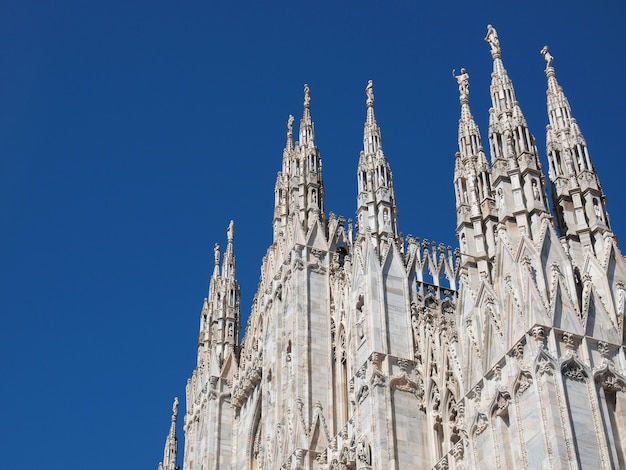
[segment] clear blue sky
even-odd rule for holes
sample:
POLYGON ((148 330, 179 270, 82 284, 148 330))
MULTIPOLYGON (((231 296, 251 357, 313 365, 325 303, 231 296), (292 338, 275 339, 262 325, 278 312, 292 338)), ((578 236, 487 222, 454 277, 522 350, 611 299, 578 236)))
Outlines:
POLYGON ((377 117, 383 133, 383 145, 394 175, 402 232, 454 246, 455 209, 452 183, 459 111, 457 86, 450 71, 466 67, 471 77, 471 108, 486 140, 491 59, 484 37, 489 22, 497 28, 503 49, 503 59, 545 162, 545 64, 538 51, 549 44, 557 74, 582 129, 609 200, 608 208, 616 235, 626 237, 624 166, 626 43, 624 2, 553 1, 547 2, 354 2, 108 1, 104 2, 5 0, 0 5, 0 373, 2 400, 2 467, 8 469, 155 469, 162 455, 174 395, 184 400, 185 383, 194 367, 199 315, 211 272, 214 242, 224 245, 229 219, 235 219, 237 267, 243 298, 243 313, 246 317, 258 282, 261 259, 270 242, 274 178, 280 167, 288 114, 301 117, 303 83, 311 86, 313 117, 324 166, 327 210, 352 218, 356 203, 356 171, 365 117, 365 84, 374 79, 377 117))

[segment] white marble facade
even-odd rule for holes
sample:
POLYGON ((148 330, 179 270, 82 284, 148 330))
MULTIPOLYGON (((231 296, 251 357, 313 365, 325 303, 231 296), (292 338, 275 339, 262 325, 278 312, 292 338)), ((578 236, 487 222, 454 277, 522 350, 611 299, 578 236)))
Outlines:
MULTIPOLYGON (((239 341, 239 286, 235 276, 234 227, 228 226, 226 250, 215 247, 215 268, 202 310, 197 366, 187 385, 183 469, 521 469, 626 468, 626 372, 624 306, 626 299, 626 266, 609 223, 605 198, 584 139, 556 77, 551 54, 544 47, 548 87, 547 176, 543 169, 511 81, 503 65, 497 32, 489 25, 487 37, 493 61, 488 149, 490 163, 469 106, 469 75, 463 68, 457 78, 460 98, 459 145, 454 172, 459 250, 399 235, 393 180, 375 117, 373 83, 367 85, 364 145, 359 162, 356 224, 325 211, 320 152, 316 145, 307 86, 297 142, 290 116, 282 166, 275 185, 274 238, 263 260, 261 279, 243 341, 239 341), (548 177, 555 208, 548 205, 548 177)), ((176 402, 162 470, 176 469, 176 402)))

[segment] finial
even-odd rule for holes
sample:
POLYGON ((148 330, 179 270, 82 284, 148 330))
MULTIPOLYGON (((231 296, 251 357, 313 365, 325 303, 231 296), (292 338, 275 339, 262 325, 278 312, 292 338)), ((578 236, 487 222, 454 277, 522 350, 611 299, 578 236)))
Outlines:
POLYGON ((220 248, 219 244, 216 243, 214 249, 214 257, 215 265, 218 266, 220 261, 220 248))
POLYGON ((227 232, 227 238, 229 243, 232 243, 234 239, 234 222, 235 221, 231 220, 228 227, 227 232))
POLYGON ((549 46, 545 45, 540 52, 546 61, 547 65, 547 67, 552 67, 552 63, 554 59, 554 58, 549 52, 548 47, 549 46))
POLYGON ((461 68, 461 75, 455 75, 455 71, 453 68, 452 74, 454 78, 455 78, 457 82, 459 87, 460 99, 461 102, 467 102, 469 98, 469 76, 465 68, 461 68))
POLYGON ((289 115, 288 121, 287 124, 287 138, 286 149, 290 150, 293 149, 293 127, 294 119, 293 115, 289 115))
POLYGON ((309 109, 310 107, 311 98, 310 95, 310 90, 308 84, 305 84, 304 87, 304 105, 305 109, 309 109))
POLYGON ((369 80, 366 89, 367 98, 366 102, 368 107, 373 107, 374 103, 373 80, 369 80))
POLYGON ((286 149, 288 150, 292 150, 293 148, 293 127, 294 119, 293 115, 289 115, 288 121, 287 124, 287 138, 286 149))
POLYGON ((288 135, 293 135, 293 129, 294 117, 293 115, 289 115, 287 126, 288 128, 288 135))
POLYGON ((491 52, 493 59, 499 58, 501 54, 500 42, 498 37, 497 32, 493 26, 490 23, 488 26, 488 32, 486 38, 485 36, 485 41, 489 43, 491 47, 491 52))

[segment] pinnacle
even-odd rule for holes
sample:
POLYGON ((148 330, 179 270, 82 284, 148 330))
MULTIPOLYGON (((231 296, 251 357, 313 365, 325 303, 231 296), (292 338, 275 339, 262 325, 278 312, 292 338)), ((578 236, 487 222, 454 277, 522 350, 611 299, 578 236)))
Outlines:
POLYGON ((293 129, 294 117, 293 115, 289 115, 287 125, 287 137, 286 150, 293 150, 294 146, 293 145, 293 129))
POLYGON ((311 121, 310 108, 311 97, 310 93, 310 89, 307 83, 304 86, 304 102, 303 104, 304 108, 303 117, 303 121, 309 122, 311 121))
POLYGON ((366 123, 374 126, 376 125, 376 121, 374 109, 374 105, 375 99, 374 101, 373 81, 369 80, 365 91, 367 96, 366 102, 367 108, 367 116, 366 123))

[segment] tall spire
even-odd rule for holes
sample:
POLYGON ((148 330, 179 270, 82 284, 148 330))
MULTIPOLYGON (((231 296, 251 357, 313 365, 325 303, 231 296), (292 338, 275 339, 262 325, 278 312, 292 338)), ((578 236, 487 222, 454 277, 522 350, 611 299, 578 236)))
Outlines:
POLYGON ((163 461, 159 463, 158 470, 177 470, 180 468, 176 465, 178 450, 178 443, 176 433, 176 426, 178 411, 178 398, 175 398, 173 403, 170 430, 166 439, 166 444, 165 444, 163 461))
POLYGON ((461 75, 455 76, 453 70, 453 75, 459 86, 459 98, 461 105, 461 116, 459 122, 458 140, 459 146, 459 151, 463 159, 474 158, 479 165, 488 164, 485 156, 479 129, 472 115, 469 104, 469 76, 465 68, 461 68, 461 75))
POLYGON ((283 151, 282 166, 282 170, 278 172, 275 187, 275 201, 273 225, 274 231, 274 240, 282 233, 284 233, 289 209, 289 200, 288 196, 291 176, 295 170, 293 131, 294 115, 289 115, 287 123, 287 135, 285 147, 283 151))
POLYGON ((231 353, 235 352, 238 344, 240 315, 240 289, 238 281, 235 277, 236 265, 234 250, 234 223, 231 219, 227 231, 227 245, 222 259, 221 274, 219 269, 220 257, 219 245, 215 244, 214 255, 215 268, 210 281, 208 299, 205 300, 201 313, 200 330, 198 346, 198 364, 207 364, 209 368, 206 372, 212 375, 219 376, 223 362, 231 353))
POLYGON ((304 96, 303 115, 300 121, 299 136, 299 141, 294 144, 293 139, 293 126, 294 118, 290 115, 287 124, 287 140, 282 159, 282 171, 278 173, 275 188, 275 201, 273 227, 273 234, 274 240, 294 232, 291 223, 299 224, 302 229, 307 230, 319 220, 324 220, 324 190, 322 176, 322 164, 319 149, 315 146, 314 137, 314 124, 311 117, 311 95, 309 86, 304 84, 304 96))
POLYGON ((311 99, 310 91, 309 87, 306 83, 304 86, 304 105, 303 116, 300 123, 300 145, 306 147, 314 147, 314 126, 311 117, 310 107, 311 99))
POLYGON ((234 238, 234 222, 235 221, 231 220, 228 227, 227 232, 227 247, 224 256, 223 264, 222 269, 222 277, 228 279, 235 279, 235 259, 233 246, 234 238))
POLYGON ((550 166, 549 171, 553 192, 553 198, 559 231, 561 235, 566 237, 575 253, 578 246, 587 247, 594 250, 604 243, 601 234, 611 230, 606 209, 606 198, 589 154, 585 140, 575 118, 573 118, 569 102, 557 80, 555 70, 552 64, 554 59, 545 45, 541 52, 546 61, 547 91, 547 106, 549 121, 546 138, 547 153, 550 166))
POLYGON ((502 52, 499 39, 495 28, 489 24, 486 39, 490 46, 493 63, 491 89, 492 107, 490 111, 489 136, 492 161, 493 186, 496 195, 499 221, 505 224, 511 229, 508 233, 524 235, 534 238, 541 233, 542 218, 549 215, 546 192, 546 184, 534 139, 529 132, 527 124, 515 95, 513 84, 504 67, 502 60, 502 52))
POLYGON ((366 102, 367 108, 367 116, 364 131, 364 150, 366 154, 376 154, 379 148, 382 150, 382 146, 381 133, 376 121, 374 109, 374 102, 373 81, 369 80, 366 89, 367 98, 366 102))
POLYGON ((454 179, 456 197, 457 217, 457 233, 461 246, 462 255, 470 255, 462 257, 463 264, 478 264, 477 269, 487 275, 490 271, 487 259, 494 254, 495 244, 493 233, 493 226, 497 222, 491 188, 491 172, 483 148, 479 129, 472 115, 469 104, 469 75, 463 67, 459 76, 452 74, 459 86, 459 98, 461 106, 461 115, 459 120, 458 139, 459 151, 456 155, 454 179))
POLYGON ((214 267, 213 276, 211 277, 215 278, 219 277, 220 252, 220 248, 219 244, 216 243, 214 247, 214 267))
POLYGON ((294 117, 293 115, 289 115, 287 126, 288 129, 287 134, 287 140, 285 150, 289 151, 293 150, 293 129, 294 117))
POLYGON ((372 241, 380 253, 390 238, 396 239, 398 235, 397 226, 397 220, 398 212, 395 199, 392 175, 389 164, 383 152, 381 131, 375 119, 373 81, 369 80, 366 89, 366 98, 367 114, 363 135, 364 148, 360 155, 358 170, 358 189, 357 208, 358 226, 359 234, 364 235, 367 231, 371 232, 372 241))

